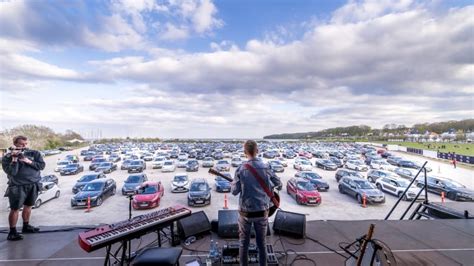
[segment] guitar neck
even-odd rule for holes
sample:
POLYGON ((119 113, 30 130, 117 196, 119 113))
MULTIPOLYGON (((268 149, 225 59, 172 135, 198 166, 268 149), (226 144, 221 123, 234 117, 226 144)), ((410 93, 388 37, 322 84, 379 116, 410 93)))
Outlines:
POLYGON ((210 168, 209 171, 209 173, 214 175, 219 176, 225 179, 230 182, 233 182, 233 179, 221 173, 214 169, 210 168))

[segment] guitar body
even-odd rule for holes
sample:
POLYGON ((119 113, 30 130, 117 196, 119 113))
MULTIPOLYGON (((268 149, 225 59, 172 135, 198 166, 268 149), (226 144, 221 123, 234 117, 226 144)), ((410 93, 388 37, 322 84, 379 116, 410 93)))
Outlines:
MULTIPOLYGON (((269 215, 267 216, 271 217, 276 211, 279 208, 280 198, 279 194, 274 190, 273 192, 274 198, 275 201, 278 202, 278 206, 274 204, 272 200, 270 201, 271 203, 271 205, 269 209, 269 215)), ((230 182, 233 182, 233 179, 226 176, 216 170, 212 168, 210 168, 208 172, 211 174, 222 177, 230 182)))

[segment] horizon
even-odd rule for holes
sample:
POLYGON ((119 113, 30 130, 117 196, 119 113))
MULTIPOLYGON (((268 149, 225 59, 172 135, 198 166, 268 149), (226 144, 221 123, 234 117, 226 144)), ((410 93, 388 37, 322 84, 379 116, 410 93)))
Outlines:
POLYGON ((46 126, 59 133, 71 129, 86 138, 138 138, 157 137, 163 139, 260 139, 273 134, 314 132, 329 128, 362 125, 379 128, 388 123, 410 126, 419 123, 429 123, 474 118, 474 55, 472 34, 474 5, 469 1, 308 1, 226 1, 194 0, 184 1, 124 0, 95 2, 63 2, 29 1, 0 2, 0 93, 0 131, 26 124, 46 126))

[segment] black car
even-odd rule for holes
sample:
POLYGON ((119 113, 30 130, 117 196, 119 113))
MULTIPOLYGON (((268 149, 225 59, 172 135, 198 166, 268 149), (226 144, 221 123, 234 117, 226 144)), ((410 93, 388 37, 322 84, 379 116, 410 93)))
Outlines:
POLYGON ((297 157, 296 153, 289 151, 285 152, 282 154, 283 157, 288 159, 292 159, 296 157, 297 157))
POLYGON ((205 179, 194 179, 191 183, 190 188, 188 194, 188 205, 191 206, 202 206, 209 205, 211 202, 211 189, 208 183, 205 179))
POLYGON ((117 165, 115 163, 109 162, 102 162, 95 170, 96 172, 111 173, 113 171, 117 170, 117 165))
POLYGON ((144 161, 142 160, 135 160, 131 162, 127 170, 128 170, 128 173, 132 173, 137 172, 139 173, 144 171, 146 169, 146 165, 144 161))
POLYGON ((193 171, 198 171, 199 167, 199 164, 197 160, 193 159, 192 160, 188 160, 186 164, 186 171, 190 172, 193 171))
POLYGON ((67 164, 64 168, 61 168, 60 173, 61 176, 68 175, 74 175, 76 174, 84 171, 84 166, 77 163, 67 164))
MULTIPOLYGON (((401 167, 406 168, 419 169, 423 166, 415 162, 407 160, 401 160, 399 161, 398 162, 398 166, 401 167)), ((429 167, 425 166, 425 167, 428 173, 429 172, 433 170, 429 167)))
POLYGON ((86 153, 83 159, 85 161, 92 161, 93 159, 96 155, 96 153, 94 152, 89 152, 87 153, 86 153))
POLYGON ((95 158, 95 160, 94 158, 89 166, 89 170, 94 171, 101 163, 106 162, 108 161, 104 158, 95 158))
MULTIPOLYGON (((445 193, 446 197, 452 200, 457 201, 474 201, 474 190, 466 188, 467 187, 455 181, 450 179, 430 176, 427 176, 427 190, 433 193, 438 194, 445 193)), ((424 178, 420 178, 417 183, 417 186, 422 187, 424 186, 424 178)))
POLYGON ((330 170, 334 171, 338 169, 338 166, 329 159, 317 159, 316 162, 316 167, 321 168, 325 170, 330 170))
POLYGON ((359 173, 358 172, 346 169, 339 169, 335 174, 336 181, 339 182, 342 177, 347 176, 353 176, 358 177, 362 179, 364 179, 364 177, 359 173))
POLYGON ((110 179, 102 178, 91 181, 84 186, 82 190, 73 196, 71 200, 71 207, 87 207, 88 197, 90 200, 90 206, 100 206, 104 202, 102 201, 111 196, 116 194, 116 184, 114 180, 110 179))
POLYGON ((344 162, 340 159, 336 157, 331 156, 329 159, 339 168, 343 167, 344 166, 344 162))
POLYGON ((352 197, 356 198, 359 203, 363 203, 363 198, 365 194, 367 203, 379 203, 381 204, 385 203, 385 196, 383 192, 382 192, 372 184, 366 180, 351 176, 346 176, 341 179, 338 186, 340 194, 347 194, 352 197))
POLYGON ((85 185, 89 182, 93 180, 102 178, 106 178, 105 174, 101 173, 93 173, 91 174, 83 175, 80 179, 79 178, 74 186, 73 185, 72 192, 75 194, 82 190, 85 185))
POLYGON ((135 194, 135 192, 136 188, 143 184, 146 181, 148 181, 146 174, 141 173, 139 174, 130 175, 124 182, 124 184, 122 188, 122 195, 126 195, 135 194))
POLYGON ((295 177, 303 178, 311 182, 313 186, 315 186, 318 191, 325 191, 329 190, 330 187, 327 182, 324 181, 320 175, 315 172, 309 171, 300 171, 295 174, 295 177))
POLYGON ((401 157, 393 156, 389 156, 391 157, 387 157, 387 162, 395 166, 398 166, 398 162, 401 160, 403 160, 403 158, 401 157))
POLYGON ((52 174, 50 175, 42 176, 40 182, 42 183, 51 182, 55 182, 53 183, 58 184, 58 177, 56 175, 52 174))

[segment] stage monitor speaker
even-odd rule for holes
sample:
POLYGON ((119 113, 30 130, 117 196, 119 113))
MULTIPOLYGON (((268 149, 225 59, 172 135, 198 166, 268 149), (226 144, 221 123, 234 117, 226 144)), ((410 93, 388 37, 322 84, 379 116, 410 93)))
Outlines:
POLYGON ((305 238, 306 222, 306 215, 302 214, 278 210, 276 214, 274 222, 273 227, 275 234, 285 235, 297 238, 305 238))
MULTIPOLYGON (((236 210, 218 210, 218 233, 219 237, 226 238, 239 238, 239 225, 238 227, 239 212, 236 210)), ((251 232, 251 238, 255 237, 255 231, 252 225, 251 232)), ((267 226, 267 236, 271 235, 269 226, 267 226)))
POLYGON ((211 219, 211 228, 212 232, 217 233, 218 231, 218 221, 217 219, 213 219, 212 221, 211 219))
POLYGON ((207 216, 204 211, 200 211, 191 214, 190 216, 183 218, 178 221, 178 228, 181 239, 185 239, 191 236, 195 236, 203 234, 210 233, 211 229, 211 225, 207 216))

